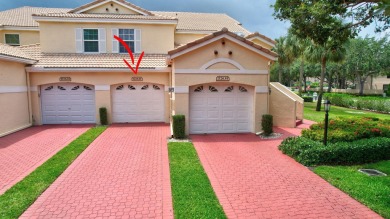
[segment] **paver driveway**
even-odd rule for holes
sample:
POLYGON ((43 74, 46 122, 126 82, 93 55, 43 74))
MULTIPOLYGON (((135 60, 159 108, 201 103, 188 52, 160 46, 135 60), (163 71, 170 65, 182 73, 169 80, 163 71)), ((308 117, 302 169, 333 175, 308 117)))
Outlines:
POLYGON ((30 173, 64 147, 88 129, 92 125, 46 125, 44 126, 38 126, 29 128, 0 138, 0 194, 2 194, 11 187, 30 173))
POLYGON ((28 218, 97 218, 101 217, 124 218, 173 218, 167 145, 167 138, 170 133, 169 126, 165 124, 132 124, 124 125, 112 125, 93 142, 70 166, 38 199, 21 217, 28 218))
MULTIPOLYGON (((202 163, 220 202, 229 218, 363 218, 381 218, 381 217, 339 190, 329 184, 311 171, 280 152, 277 148, 282 140, 263 140, 252 134, 220 134, 216 135, 197 135, 191 136, 202 163)), ((300 129, 274 129, 278 132, 284 132, 284 137, 299 134, 300 129)))

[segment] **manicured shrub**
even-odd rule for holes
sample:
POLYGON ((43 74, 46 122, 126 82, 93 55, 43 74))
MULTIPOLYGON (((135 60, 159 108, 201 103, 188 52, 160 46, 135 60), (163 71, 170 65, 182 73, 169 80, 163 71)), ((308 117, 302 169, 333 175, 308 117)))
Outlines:
POLYGON ((345 142, 331 143, 326 146, 321 143, 302 137, 298 137, 294 138, 286 138, 278 148, 284 153, 292 157, 301 163, 307 166, 321 165, 358 164, 367 163, 390 159, 390 138, 385 138, 381 137, 368 139, 363 139, 351 142, 345 142))
MULTIPOLYGON (((366 117, 359 119, 338 119, 330 120, 328 128, 328 142, 333 143, 343 141, 353 141, 365 138, 380 137, 386 137, 390 138, 390 120, 382 120, 375 118, 366 117)), ((320 142, 323 141, 324 135, 324 123, 313 124, 309 129, 302 130, 302 136, 309 139, 320 142)))
POLYGON ((301 97, 304 99, 304 102, 313 102, 313 97, 309 96, 305 96, 301 97))
POLYGON ((262 124, 262 130, 264 131, 264 135, 267 136, 268 136, 273 133, 273 116, 268 114, 264 114, 262 117, 262 121, 261 126, 262 124))
POLYGON ((386 93, 387 96, 390 97, 390 85, 388 85, 386 93))
POLYGON ((100 121, 101 125, 108 125, 108 121, 107 110, 105 107, 100 107, 102 108, 99 108, 100 121))
POLYGON ((185 116, 183 115, 174 115, 173 117, 172 115, 173 123, 173 134, 174 138, 179 139, 184 139, 185 137, 185 116))

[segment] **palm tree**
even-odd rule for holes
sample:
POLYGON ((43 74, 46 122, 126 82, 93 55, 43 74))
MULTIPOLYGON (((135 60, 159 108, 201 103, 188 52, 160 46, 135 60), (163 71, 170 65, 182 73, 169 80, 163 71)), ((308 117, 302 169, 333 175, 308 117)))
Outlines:
POLYGON ((300 59, 300 72, 298 84, 299 90, 299 95, 302 95, 302 83, 304 75, 304 71, 305 61, 307 59, 305 55, 305 50, 309 47, 311 43, 310 40, 306 39, 301 39, 296 36, 297 35, 290 34, 287 36, 286 43, 286 49, 288 54, 293 57, 297 59, 300 59))
POLYGON ((312 44, 307 47, 305 51, 305 55, 308 59, 309 61, 316 62, 320 62, 321 64, 321 73, 319 90, 317 106, 316 107, 316 111, 321 111, 321 107, 323 92, 323 87, 326 71, 326 67, 327 61, 340 62, 345 58, 346 51, 344 47, 342 46, 338 46, 329 40, 328 41, 325 46, 321 46, 312 44))
POLYGON ((272 50, 276 52, 278 54, 279 72, 279 80, 278 78, 279 83, 282 83, 282 77, 283 67, 288 65, 292 63, 293 59, 293 58, 289 52, 288 54, 286 42, 286 37, 281 37, 275 40, 277 42, 275 46, 272 50))

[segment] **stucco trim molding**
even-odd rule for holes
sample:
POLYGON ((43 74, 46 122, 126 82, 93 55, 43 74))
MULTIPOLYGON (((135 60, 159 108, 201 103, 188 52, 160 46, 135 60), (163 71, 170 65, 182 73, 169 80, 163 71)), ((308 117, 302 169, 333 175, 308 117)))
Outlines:
POLYGON ((189 86, 176 86, 174 87, 175 91, 173 91, 177 94, 188 94, 189 92, 189 86))
MULTIPOLYGON (((130 68, 55 68, 35 67, 26 67, 27 72, 54 72, 52 73, 61 72, 129 72, 129 74, 134 74, 128 69, 130 68)), ((155 67, 157 68, 149 69, 139 69, 138 73, 139 72, 156 73, 164 72, 162 73, 167 73, 171 72, 171 68, 169 67, 155 67)))
POLYGON ((176 24, 179 22, 176 20, 151 20, 131 19, 124 19, 104 18, 74 18, 54 17, 53 17, 32 16, 35 21, 54 22, 64 22, 64 23, 68 22, 75 23, 73 22, 88 23, 124 23, 129 24, 127 23, 138 24, 176 24))
POLYGON ((260 74, 265 75, 269 73, 269 71, 267 70, 248 70, 242 69, 244 70, 230 69, 175 69, 175 73, 178 74, 247 74, 251 75, 256 74, 260 74))
POLYGON ((228 63, 234 66, 238 69, 241 70, 245 70, 245 68, 239 63, 238 62, 231 59, 225 58, 216 58, 218 59, 214 59, 210 61, 203 65, 200 69, 205 70, 212 66, 213 65, 219 63, 228 63))
POLYGON ((263 38, 257 36, 253 36, 255 37, 246 38, 251 41, 255 39, 256 39, 272 47, 276 46, 272 43, 268 41, 263 39, 263 38))
POLYGON ((256 86, 255 89, 256 93, 268 93, 269 91, 269 87, 267 86, 256 86))
POLYGON ((95 91, 109 91, 110 89, 110 85, 95 85, 95 91))
POLYGON ((0 93, 20 93, 27 92, 27 86, 0 86, 0 93))

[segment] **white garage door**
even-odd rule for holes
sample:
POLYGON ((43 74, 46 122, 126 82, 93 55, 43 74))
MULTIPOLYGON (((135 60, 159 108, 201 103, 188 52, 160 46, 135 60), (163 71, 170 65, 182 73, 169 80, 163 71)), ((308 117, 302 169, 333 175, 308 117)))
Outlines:
POLYGON ((217 133, 234 133, 251 132, 253 123, 252 117, 253 105, 253 88, 242 85, 203 85, 199 86, 193 87, 190 90, 190 134, 217 133))
POLYGON ((41 86, 41 98, 42 114, 43 124, 81 124, 96 123, 95 112, 95 92, 93 86, 81 84, 71 84, 65 83, 63 84, 54 84, 41 86))
POLYGON ((164 122, 164 111, 165 107, 164 100, 164 86, 160 85, 152 84, 123 84, 121 85, 117 85, 112 87, 112 94, 113 116, 113 122, 118 123, 152 122, 164 122))

